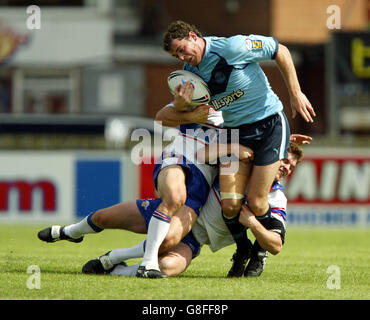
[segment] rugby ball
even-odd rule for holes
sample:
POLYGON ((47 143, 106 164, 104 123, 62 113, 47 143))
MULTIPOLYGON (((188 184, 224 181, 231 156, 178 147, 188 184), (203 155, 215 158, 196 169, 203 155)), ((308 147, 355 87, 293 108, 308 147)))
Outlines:
POLYGON ((179 84, 183 85, 185 82, 190 81, 194 87, 194 91, 192 101, 190 104, 192 106, 196 106, 204 104, 208 104, 211 96, 210 91, 207 85, 202 78, 191 72, 184 70, 177 70, 170 73, 167 80, 169 88, 172 94, 174 94, 175 89, 179 84))

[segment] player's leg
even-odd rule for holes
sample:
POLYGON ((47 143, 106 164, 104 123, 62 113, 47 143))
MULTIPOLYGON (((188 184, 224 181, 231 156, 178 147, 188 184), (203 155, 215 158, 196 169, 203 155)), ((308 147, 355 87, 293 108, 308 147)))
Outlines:
POLYGON ((226 165, 220 164, 220 194, 222 199, 221 203, 223 214, 225 217, 230 219, 238 215, 240 211, 243 200, 245 196, 245 192, 249 177, 251 168, 251 164, 247 163, 239 162, 239 167, 237 172, 232 174, 223 174, 223 170, 226 165))
POLYGON ((96 226, 102 229, 120 229, 142 234, 145 234, 147 230, 145 225, 145 221, 139 211, 135 200, 131 202, 117 204, 110 207, 99 210, 93 213, 91 218, 91 222, 96 226))
MULTIPOLYGON (((159 265, 161 273, 166 277, 172 277, 177 275, 185 271, 190 264, 193 256, 192 249, 191 251, 190 247, 182 242, 181 242, 170 250, 162 254, 158 257, 159 265)), ((126 276, 135 276, 139 268, 140 264, 126 266, 123 264, 118 264, 110 273, 111 275, 126 276)))
POLYGON ((186 186, 185 181, 186 177, 184 172, 181 166, 177 165, 172 165, 162 169, 159 174, 157 180, 157 188, 159 196, 162 200, 161 204, 159 205, 158 210, 162 210, 172 217, 179 208, 185 203, 186 199, 186 186))
MULTIPOLYGON (((146 239, 131 247, 114 249, 99 257, 91 260, 84 265, 82 269, 82 273, 95 274, 100 274, 109 273, 113 267, 119 264, 126 265, 125 261, 134 258, 143 257, 146 247, 146 239)), ((176 246, 190 231, 196 220, 197 216, 194 210, 184 204, 176 213, 171 221, 169 231, 159 249, 160 254, 169 250, 176 246)), ((160 198, 155 200, 138 200, 136 203, 137 212, 140 214, 143 221, 144 228, 146 231, 146 225, 148 225, 154 212, 160 203, 160 198)))
MULTIPOLYGON (((252 172, 248 184, 248 191, 247 196, 248 204, 256 215, 263 215, 268 213, 268 195, 279 166, 281 159, 287 156, 287 150, 289 143, 289 138, 290 134, 289 125, 284 114, 281 112, 253 124, 249 124, 239 127, 239 140, 240 144, 250 147, 253 151, 254 160, 252 172)), ((245 265, 244 261, 238 257, 245 259, 243 256, 233 255, 233 265, 245 265)))
POLYGON ((190 265, 193 255, 191 248, 183 242, 179 242, 175 247, 163 254, 159 256, 159 264, 161 272, 168 277, 172 277, 178 275, 186 270, 189 265, 190 265))
MULTIPOLYGON (((191 232, 185 236, 180 243, 179 243, 173 248, 159 255, 159 265, 161 273, 166 277, 175 276, 185 271, 190 264, 192 259, 198 256, 200 252, 200 245, 191 232)), ((128 276, 134 276, 139 268, 140 264, 128 266, 121 264, 116 266, 116 267, 111 274, 121 275, 128 276)))
MULTIPOLYGON (((254 166, 250 180, 247 194, 248 206, 255 215, 258 220, 266 227, 270 223, 271 217, 271 208, 268 202, 268 197, 271 186, 279 169, 281 160, 279 160, 274 163, 266 166, 254 166)), ((255 277, 260 275, 264 268, 267 256, 267 251, 261 248, 257 241, 256 241, 252 250, 251 258, 245 270, 244 275, 255 277)))
POLYGON ((197 157, 199 156, 206 161, 213 161, 218 157, 220 160, 220 184, 222 212, 225 223, 233 237, 236 244, 237 248, 232 260, 233 264, 227 276, 233 276, 240 277, 243 273, 248 259, 250 255, 252 244, 247 237, 246 227, 239 223, 239 214, 243 200, 245 196, 245 191, 252 166, 251 162, 253 159, 253 151, 248 147, 235 143, 220 143, 212 146, 204 150, 198 151, 197 157), (236 163, 232 158, 226 156, 233 155, 240 160, 236 163))
POLYGON ((186 185, 185 181, 186 177, 182 168, 177 165, 171 165, 161 170, 157 179, 157 189, 162 201, 153 215, 148 226, 146 248, 141 265, 142 268, 139 268, 138 276, 140 276, 148 270, 154 270, 152 273, 154 274, 156 269, 159 277, 160 275, 158 261, 158 254, 159 248, 167 233, 170 227, 171 218, 175 213, 186 201, 186 185))
POLYGON ((145 222, 138 210, 135 202, 127 202, 125 203, 121 203, 99 210, 87 216, 78 222, 77 223, 65 226, 61 226, 55 225, 41 230, 38 234, 39 239, 46 242, 54 242, 60 240, 67 240, 73 242, 82 242, 84 234, 91 234, 100 232, 104 229, 122 229, 138 233, 145 233, 146 231, 145 222))
MULTIPOLYGON (((142 234, 146 233, 147 229, 144 217, 139 211, 137 202, 131 202, 126 204, 120 204, 98 211, 93 215, 91 220, 97 225, 102 228, 116 229, 120 229, 142 234)), ((127 259, 140 258, 143 256, 145 249, 145 240, 143 240, 131 247, 112 250, 108 252, 104 255, 99 257, 100 263, 96 263, 98 270, 102 265, 105 272, 111 270, 113 266, 122 263, 127 259)))
POLYGON ((271 164, 265 166, 261 166, 255 165, 253 168, 249 183, 247 194, 248 206, 251 210, 256 216, 262 216, 270 213, 270 208, 268 202, 268 198, 269 192, 280 166, 281 161, 279 160, 271 164))
POLYGON ((289 124, 283 112, 280 112, 272 116, 271 116, 262 122, 263 126, 258 125, 257 127, 262 134, 259 143, 256 144, 255 151, 254 165, 250 179, 247 194, 248 206, 257 217, 261 216, 261 218, 267 214, 270 214, 268 199, 269 192, 280 166, 282 159, 288 157, 288 153, 290 132, 289 124))
MULTIPOLYGON (((172 218, 171 221, 169 230, 164 240, 160 246, 159 251, 159 255, 170 250, 180 243, 183 238, 189 233, 195 223, 197 216, 194 210, 189 207, 185 205, 178 210, 172 218)), ((143 257, 144 253, 146 249, 146 239, 134 246, 129 248, 115 249, 109 252, 108 256, 113 264, 117 264, 125 261, 132 258, 136 258, 143 257)), ((142 216, 143 220, 145 218, 142 216)), ((145 221, 144 226, 145 228, 145 221)))
POLYGON ((197 215, 195 211, 187 205, 183 205, 175 214, 172 218, 171 221, 169 230, 166 236, 159 249, 159 254, 163 253, 173 248, 180 243, 183 238, 190 232, 196 221, 197 215))
POLYGON ((247 164, 240 162, 239 164, 240 168, 237 174, 229 175, 224 175, 220 174, 220 180, 221 202, 223 218, 236 244, 236 251, 232 259, 233 263, 228 275, 230 277, 238 277, 242 276, 248 259, 249 259, 252 245, 247 236, 246 227, 239 222, 239 217, 241 206, 245 196, 245 192, 250 172, 251 164, 247 164))
MULTIPOLYGON (((171 251, 175 247, 179 245, 181 240, 189 233, 196 221, 197 215, 193 209, 185 205, 183 205, 175 214, 172 218, 168 232, 160 246, 157 252, 160 254, 171 251)), ((151 268, 146 268, 145 272, 143 272, 138 276, 142 277, 159 278, 164 274, 162 273, 160 274, 151 268)), ((159 261, 158 267, 161 272, 159 261)), ((139 269, 142 270, 142 267, 139 269)))
POLYGON ((185 271, 190 264, 192 259, 196 258, 200 253, 201 245, 196 239, 191 231, 185 235, 183 239, 173 248, 169 250, 163 255, 160 256, 160 264, 161 272, 167 276, 174 276, 179 274, 185 271))
MULTIPOLYGON (((111 210, 108 212, 110 220, 104 222, 103 216, 106 216, 107 212, 101 212, 96 216, 94 221, 102 226, 103 225, 111 225, 115 221, 115 227, 120 227, 128 229, 131 231, 142 233, 146 233, 147 227, 154 211, 156 210, 161 201, 160 199, 146 199, 142 200, 138 200, 130 206, 131 210, 127 210, 124 212, 128 212, 135 218, 120 220, 120 215, 125 211, 121 210, 111 210), (135 220, 138 226, 135 226, 135 220)), ((108 274, 117 264, 122 264, 126 265, 125 260, 133 258, 142 258, 145 251, 146 240, 144 239, 137 244, 131 247, 115 249, 89 261, 82 267, 82 272, 88 274, 108 274)), ((119 206, 114 206, 113 209, 119 209, 119 206)))

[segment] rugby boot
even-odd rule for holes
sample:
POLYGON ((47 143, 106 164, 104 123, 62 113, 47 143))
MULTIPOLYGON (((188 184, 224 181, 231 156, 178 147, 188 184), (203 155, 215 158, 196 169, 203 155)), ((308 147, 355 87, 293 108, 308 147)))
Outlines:
POLYGON ((162 274, 160 271, 161 270, 153 269, 146 269, 146 266, 139 266, 138 270, 136 274, 136 277, 143 278, 153 278, 151 279, 160 278, 167 278, 167 276, 162 274))
POLYGON ((55 225, 50 227, 49 227, 42 230, 38 232, 38 238, 43 241, 50 243, 57 242, 55 241, 65 240, 76 243, 83 241, 84 236, 75 239, 70 237, 64 233, 64 226, 55 225))
POLYGON ((256 277, 260 276, 264 269, 266 263, 267 255, 267 251, 261 248, 261 249, 257 251, 253 250, 251 258, 245 270, 244 275, 244 276, 249 277, 256 277))
POLYGON ((113 264, 110 259, 109 256, 110 251, 105 254, 97 258, 91 260, 86 263, 82 268, 82 273, 89 274, 109 274, 118 264, 122 264, 123 266, 127 266, 127 265, 124 261, 117 264, 113 264))
POLYGON ((233 263, 231 268, 228 273, 227 277, 241 277, 245 271, 246 265, 248 261, 251 256, 252 250, 252 245, 251 241, 247 238, 247 243, 243 249, 238 248, 234 254, 233 255, 231 260, 233 263))

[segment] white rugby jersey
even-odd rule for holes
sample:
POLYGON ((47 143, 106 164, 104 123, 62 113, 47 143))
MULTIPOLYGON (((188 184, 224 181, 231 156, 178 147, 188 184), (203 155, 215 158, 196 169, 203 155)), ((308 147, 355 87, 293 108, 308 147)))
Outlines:
MULTIPOLYGON (((223 127, 224 120, 221 111, 217 111, 212 108, 210 108, 208 118, 206 123, 202 124, 195 124, 197 123, 189 124, 184 124, 180 125, 180 132, 185 134, 188 129, 189 136, 190 135, 192 131, 191 129, 195 129, 204 127, 212 129, 212 128, 218 130, 223 127)), ((174 108, 174 102, 172 102, 168 104, 163 108, 170 107, 174 108)), ((188 110, 193 110, 196 108, 194 107, 188 110)))
MULTIPOLYGON (((180 130, 179 134, 172 143, 167 146, 163 151, 162 167, 174 164, 180 164, 184 157, 188 163, 194 164, 202 172, 208 183, 211 187, 218 172, 218 167, 207 165, 209 164, 201 163, 196 159, 196 154, 198 150, 204 147, 211 142, 216 141, 218 132, 222 127, 223 120, 221 111, 215 111, 211 108, 206 124, 186 124, 180 125, 180 130)), ((164 107, 174 107, 173 102, 164 107)))
MULTIPOLYGON (((222 216, 221 201, 219 190, 218 178, 216 180, 210 191, 207 201, 200 211, 200 214, 195 224, 192 229, 192 232, 197 241, 202 245, 207 244, 213 252, 214 252, 234 243, 233 238, 224 221, 222 216)), ((275 218, 274 225, 266 229, 280 233, 284 242, 284 237, 286 226, 285 220, 286 216, 287 199, 283 191, 283 187, 277 182, 275 182, 270 191, 268 201, 271 207, 272 217, 275 218)))

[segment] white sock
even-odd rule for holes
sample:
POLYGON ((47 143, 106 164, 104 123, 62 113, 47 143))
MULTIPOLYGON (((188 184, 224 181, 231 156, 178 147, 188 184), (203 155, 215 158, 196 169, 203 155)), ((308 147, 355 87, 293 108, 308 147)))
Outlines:
POLYGON ((158 254, 159 248, 165 237, 166 236, 170 226, 171 217, 161 212, 156 210, 153 215, 149 223, 147 234, 146 246, 145 251, 141 265, 145 266, 149 269, 155 269, 159 270, 158 258, 158 254))
POLYGON ((111 261, 113 264, 117 264, 126 260, 133 258, 138 258, 143 257, 144 253, 144 249, 146 240, 143 240, 138 244, 132 247, 128 248, 115 249, 113 250, 109 253, 109 257, 111 261))
POLYGON ((64 233, 72 238, 78 238, 85 234, 94 233, 95 233, 99 232, 103 230, 92 223, 91 218, 92 214, 91 214, 80 221, 74 224, 65 227, 64 229, 64 233))
POLYGON ((137 265, 126 266, 126 267, 122 265, 118 265, 111 271, 110 275, 126 276, 130 276, 132 277, 136 276, 137 271, 140 265, 141 264, 135 264, 137 265))

